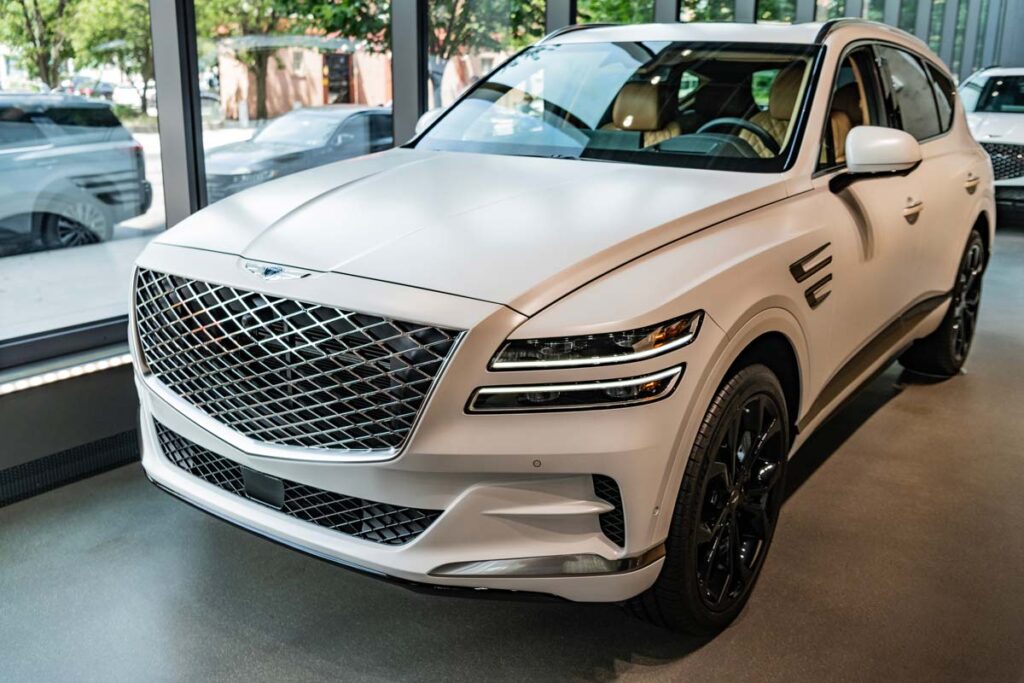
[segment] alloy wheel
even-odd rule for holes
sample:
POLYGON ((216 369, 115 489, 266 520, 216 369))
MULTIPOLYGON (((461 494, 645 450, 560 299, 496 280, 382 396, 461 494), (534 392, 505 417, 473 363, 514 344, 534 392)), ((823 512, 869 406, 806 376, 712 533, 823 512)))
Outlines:
POLYGON ((982 275, 984 267, 983 249, 981 243, 975 242, 970 245, 961 265, 953 306, 954 315, 952 339, 954 358, 961 363, 967 356, 975 332, 980 304, 982 275))
POLYGON ((769 394, 758 393, 744 400, 724 421, 712 451, 715 455, 704 479, 701 510, 696 531, 697 581, 701 600, 712 611, 725 611, 743 598, 753 584, 762 563, 776 523, 783 493, 782 481, 786 455, 779 406, 769 394))

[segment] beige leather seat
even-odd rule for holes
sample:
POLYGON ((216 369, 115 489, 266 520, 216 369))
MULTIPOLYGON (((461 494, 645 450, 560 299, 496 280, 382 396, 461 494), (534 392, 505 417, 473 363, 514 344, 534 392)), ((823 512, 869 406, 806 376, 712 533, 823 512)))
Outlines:
POLYGON ((830 113, 830 128, 831 138, 837 163, 845 163, 845 141, 850 131, 854 126, 862 125, 864 118, 864 108, 859 89, 856 83, 850 83, 838 89, 833 96, 830 113))
MULTIPOLYGON (((803 62, 797 62, 783 69, 776 77, 771 86, 767 111, 759 111, 749 120, 758 125, 771 135, 781 147, 784 142, 802 82, 805 69, 803 62)), ((742 130, 738 133, 761 157, 770 158, 774 155, 755 134, 742 130)))
POLYGON ((682 134, 681 128, 678 122, 672 119, 673 110, 667 89, 661 84, 654 84, 647 82, 630 82, 623 86, 616 98, 613 107, 613 122, 603 127, 607 130, 618 130, 642 133, 642 146, 646 148, 682 134))

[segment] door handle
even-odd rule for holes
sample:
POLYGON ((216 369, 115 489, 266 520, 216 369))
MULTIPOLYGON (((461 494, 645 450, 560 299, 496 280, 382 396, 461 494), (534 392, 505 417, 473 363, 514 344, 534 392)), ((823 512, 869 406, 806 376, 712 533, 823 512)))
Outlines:
POLYGON ((912 198, 908 198, 906 206, 902 212, 904 217, 908 223, 913 224, 916 222, 923 209, 923 200, 913 200, 912 198))
POLYGON ((969 173, 965 182, 964 186, 968 194, 974 194, 980 181, 980 177, 977 176, 972 173, 969 173))

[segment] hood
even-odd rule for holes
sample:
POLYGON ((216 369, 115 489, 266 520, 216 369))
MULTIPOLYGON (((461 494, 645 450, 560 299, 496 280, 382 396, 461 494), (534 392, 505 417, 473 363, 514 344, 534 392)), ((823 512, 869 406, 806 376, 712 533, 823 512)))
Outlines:
POLYGON ((747 174, 599 162, 397 149, 385 153, 311 169, 234 195, 201 211, 158 238, 162 243, 241 255, 248 259, 319 271, 329 271, 398 283, 503 304, 529 315, 581 285, 638 256, 699 229, 785 197, 784 181, 778 174, 747 174))
POLYGON ((977 142, 987 142, 1007 144, 1024 144, 1024 115, 1017 114, 975 112, 967 114, 968 124, 977 142))
POLYGON ((274 144, 261 144, 250 140, 230 144, 215 148, 206 152, 205 156, 206 172, 207 176, 224 175, 234 175, 258 170, 266 162, 290 155, 299 155, 310 149, 300 145, 274 144))

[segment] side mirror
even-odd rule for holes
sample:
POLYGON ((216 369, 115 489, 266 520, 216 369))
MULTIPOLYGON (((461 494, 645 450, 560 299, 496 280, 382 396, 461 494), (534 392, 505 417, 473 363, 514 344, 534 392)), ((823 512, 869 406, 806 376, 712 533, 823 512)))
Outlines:
POLYGON ((421 115, 415 126, 415 134, 419 135, 423 132, 440 117, 444 110, 441 108, 436 108, 428 111, 421 115))
POLYGON ((852 129, 847 136, 845 144, 845 153, 847 172, 833 178, 829 185, 833 192, 839 192, 857 180, 879 175, 892 174, 905 174, 914 170, 921 163, 921 153, 919 144, 915 138, 906 132, 891 128, 872 126, 859 126, 852 129))

